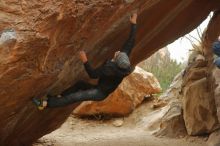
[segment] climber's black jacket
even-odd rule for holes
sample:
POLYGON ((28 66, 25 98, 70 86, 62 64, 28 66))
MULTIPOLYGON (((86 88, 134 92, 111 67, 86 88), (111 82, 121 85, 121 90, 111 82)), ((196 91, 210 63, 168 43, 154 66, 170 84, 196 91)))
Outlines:
MULTIPOLYGON (((107 60, 104 64, 99 67, 95 69, 94 69, 91 67, 89 62, 86 62, 84 65, 87 72, 90 77, 94 79, 99 79, 98 82, 97 88, 98 88, 107 94, 111 93, 116 89, 123 79, 126 76, 131 73, 131 67, 127 69, 122 69, 117 66, 113 61, 109 60, 107 60)), ((136 25, 132 25, 131 28, 131 30, 129 38, 124 45, 121 51, 122 52, 124 52, 129 56, 133 47, 134 47, 135 37, 136 29, 136 25)))

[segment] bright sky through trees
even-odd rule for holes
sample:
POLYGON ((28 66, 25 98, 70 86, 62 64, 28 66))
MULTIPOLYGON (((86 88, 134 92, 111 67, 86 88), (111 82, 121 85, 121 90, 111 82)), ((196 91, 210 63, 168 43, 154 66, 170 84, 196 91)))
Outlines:
MULTIPOLYGON (((168 45, 168 50, 169 50, 171 54, 171 58, 177 60, 177 62, 182 62, 187 61, 189 54, 189 50, 192 49, 192 46, 190 42, 187 38, 183 37, 181 38, 180 38, 174 42, 168 45)), ((207 19, 202 22, 199 27, 201 28, 199 29, 203 32, 207 26, 212 14, 209 14, 211 15, 207 17, 207 19)), ((189 34, 194 37, 198 39, 199 39, 199 37, 196 29, 189 33, 189 34)), ((194 39, 193 41, 196 43, 197 43, 194 39)))

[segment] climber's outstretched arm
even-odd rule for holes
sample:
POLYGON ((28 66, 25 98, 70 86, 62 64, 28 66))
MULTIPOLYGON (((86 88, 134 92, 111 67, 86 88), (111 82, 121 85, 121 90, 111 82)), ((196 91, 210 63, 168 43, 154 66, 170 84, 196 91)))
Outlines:
POLYGON ((131 28, 130 32, 129 37, 125 43, 124 44, 122 48, 121 52, 124 52, 129 56, 131 52, 133 47, 134 47, 136 34, 137 28, 136 23, 137 25, 137 13, 133 13, 131 17, 130 16, 131 28))

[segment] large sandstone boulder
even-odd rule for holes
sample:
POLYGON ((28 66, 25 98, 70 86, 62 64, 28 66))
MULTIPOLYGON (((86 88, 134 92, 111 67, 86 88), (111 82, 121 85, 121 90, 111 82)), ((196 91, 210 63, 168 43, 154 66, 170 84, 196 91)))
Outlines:
POLYGON ((213 72, 213 75, 215 79, 215 83, 212 84, 216 84, 214 86, 216 87, 215 90, 214 94, 215 98, 215 103, 217 110, 217 114, 219 122, 220 124, 220 69, 216 68, 215 68, 213 72))
POLYGON ((28 145, 38 138, 56 129, 65 121, 76 105, 72 105, 64 108, 53 109, 49 109, 42 112, 37 111, 30 101, 33 96, 40 96, 47 93, 56 94, 61 92, 75 82, 80 78, 86 78, 82 64, 78 61, 77 53, 80 49, 84 49, 89 54, 89 58, 94 66, 96 66, 104 62, 106 58, 111 57, 114 52, 120 48, 127 37, 129 28, 128 15, 131 11, 139 8, 138 32, 136 45, 131 57, 132 64, 134 65, 149 56, 155 51, 179 37, 189 32, 203 21, 213 9, 220 8, 218 0, 186 0, 182 1, 174 0, 159 0, 155 1, 149 0, 135 0, 131 1, 117 0, 39 0, 24 0, 20 1, 12 0, 0 0, 0 7, 1 12, 0 19, 0 32, 12 34, 12 37, 5 39, 1 39, 0 52, 0 114, 1 118, 0 122, 1 126, 0 131, 0 145, 28 145))
POLYGON ((181 101, 177 99, 173 99, 172 102, 169 103, 169 108, 167 112, 166 112, 162 118, 160 125, 160 129, 154 134, 157 136, 163 136, 175 138, 176 137, 182 137, 186 135, 186 131, 185 124, 183 119, 182 108, 182 103, 181 101))
POLYGON ((220 146, 220 130, 219 130, 217 131, 216 131, 211 134, 210 134, 209 138, 207 142, 207 146, 220 146))
POLYGON ((183 82, 182 86, 183 96, 183 114, 186 127, 187 131, 189 135, 198 135, 210 133, 216 129, 217 129, 219 125, 218 122, 216 114, 216 109, 214 97, 214 93, 212 87, 212 76, 208 73, 211 71, 211 67, 209 67, 208 61, 200 54, 196 54, 198 55, 194 55, 194 61, 191 62, 185 70, 185 74, 183 76, 183 82))
POLYGON ((187 134, 183 117, 183 113, 182 102, 183 94, 182 87, 184 71, 183 71, 176 75, 176 76, 170 86, 159 98, 168 102, 167 107, 168 109, 161 119, 160 123, 160 127, 159 130, 154 133, 157 136, 163 136, 175 138, 176 137, 182 137, 186 135, 187 134))
POLYGON ((185 123, 187 131, 189 135, 197 135, 210 133, 216 129, 218 128, 218 121, 216 115, 216 110, 215 103, 213 98, 210 98, 210 93, 207 89, 207 81, 206 77, 201 79, 194 82, 188 86, 185 92, 183 104, 184 118, 185 123))
POLYGON ((103 101, 97 102, 93 101, 89 101, 81 103, 74 111, 74 114, 81 116, 95 115, 99 114, 112 115, 118 115, 122 116, 127 115, 133 111, 144 99, 145 96, 153 94, 160 93, 161 92, 161 88, 159 83, 157 79, 152 75, 154 74, 149 73, 138 67, 136 67, 133 73, 126 77, 116 90, 108 97, 103 101))

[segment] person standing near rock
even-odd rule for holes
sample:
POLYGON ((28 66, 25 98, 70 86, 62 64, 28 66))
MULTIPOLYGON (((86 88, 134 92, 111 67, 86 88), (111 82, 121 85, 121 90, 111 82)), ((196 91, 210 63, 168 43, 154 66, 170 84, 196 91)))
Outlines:
POLYGON ((219 69, 220 67, 220 37, 219 35, 217 41, 214 42, 212 47, 213 51, 214 54, 218 56, 215 60, 214 63, 219 69))
POLYGON ((98 79, 98 85, 93 85, 83 81, 80 81, 68 89, 61 93, 61 97, 49 96, 49 95, 44 99, 37 98, 33 98, 33 103, 41 110, 47 107, 52 108, 65 106, 76 102, 89 101, 101 101, 103 100, 118 87, 118 85, 122 82, 123 78, 130 74, 132 70, 129 59, 130 54, 135 43, 136 28, 137 20, 137 13, 135 12, 130 16, 131 29, 130 34, 128 39, 125 43, 120 51, 115 52, 114 57, 95 69, 91 67, 86 54, 83 50, 79 52, 80 59, 83 63, 86 70, 90 78, 94 79, 98 79))

